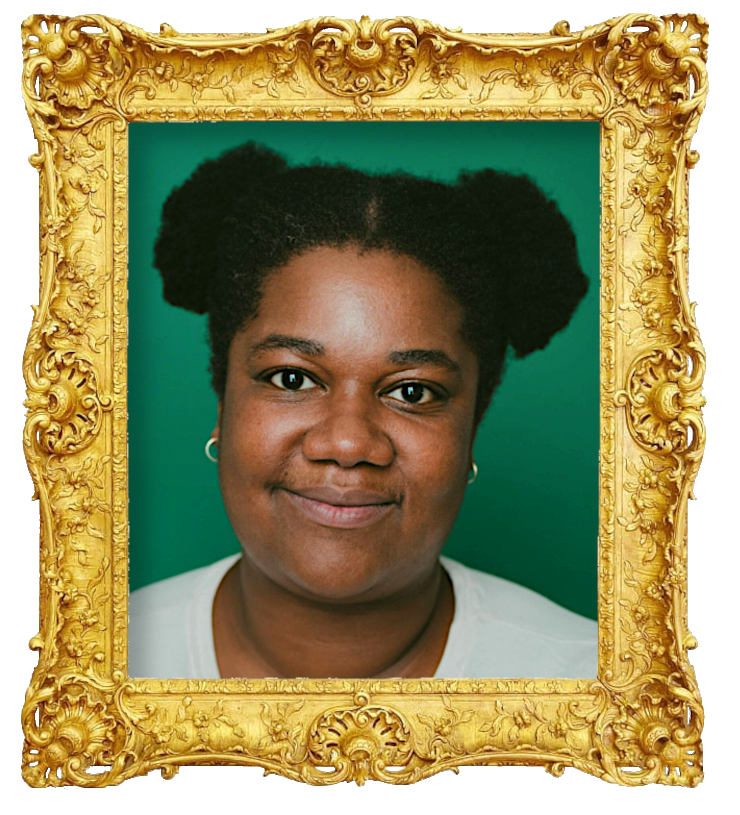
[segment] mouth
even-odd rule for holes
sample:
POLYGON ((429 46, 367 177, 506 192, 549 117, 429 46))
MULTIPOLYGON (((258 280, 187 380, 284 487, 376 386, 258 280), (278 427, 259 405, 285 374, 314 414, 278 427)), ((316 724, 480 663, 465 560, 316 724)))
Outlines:
POLYGON ((373 524, 391 512, 398 502, 384 494, 363 490, 342 490, 326 487, 291 490, 285 488, 281 490, 291 504, 306 518, 323 526, 346 529, 360 528, 373 524))

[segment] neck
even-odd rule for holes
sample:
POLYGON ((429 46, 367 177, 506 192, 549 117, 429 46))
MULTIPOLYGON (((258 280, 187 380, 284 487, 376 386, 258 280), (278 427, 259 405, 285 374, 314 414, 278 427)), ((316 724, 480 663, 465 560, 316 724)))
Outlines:
POLYGON ((417 677, 433 675, 443 653, 454 610, 454 600, 449 579, 438 561, 429 574, 404 593, 372 602, 333 604, 315 601, 290 592, 267 577, 247 557, 243 557, 226 575, 216 595, 213 622, 217 658, 221 677, 417 677))

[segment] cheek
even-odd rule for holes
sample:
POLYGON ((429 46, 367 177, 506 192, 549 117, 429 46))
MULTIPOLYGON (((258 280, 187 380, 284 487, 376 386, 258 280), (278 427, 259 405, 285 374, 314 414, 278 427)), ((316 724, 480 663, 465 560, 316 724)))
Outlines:
POLYGON ((397 436, 394 443, 397 451, 398 465, 403 471, 408 490, 409 509, 419 509, 438 517, 457 513, 464 494, 469 466, 470 431, 465 424, 453 422, 448 426, 441 426, 406 429, 404 433, 397 436))
POLYGON ((243 400, 231 406, 225 405, 219 436, 219 477, 228 511, 228 498, 252 489, 261 489, 281 478, 300 448, 300 441, 305 429, 292 415, 284 415, 272 405, 262 403, 258 400, 243 400))

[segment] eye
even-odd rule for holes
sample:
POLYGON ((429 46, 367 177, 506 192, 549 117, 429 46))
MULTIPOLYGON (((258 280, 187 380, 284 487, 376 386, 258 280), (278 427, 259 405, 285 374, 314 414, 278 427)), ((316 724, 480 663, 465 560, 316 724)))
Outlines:
POLYGON ((301 371, 293 369, 284 369, 271 375, 269 380, 272 384, 281 389, 291 391, 308 390, 318 387, 316 383, 301 371))
POLYGON ((434 399, 435 395, 429 387, 417 382, 413 382, 404 384, 387 393, 386 396, 403 403, 416 405, 428 403, 434 399))

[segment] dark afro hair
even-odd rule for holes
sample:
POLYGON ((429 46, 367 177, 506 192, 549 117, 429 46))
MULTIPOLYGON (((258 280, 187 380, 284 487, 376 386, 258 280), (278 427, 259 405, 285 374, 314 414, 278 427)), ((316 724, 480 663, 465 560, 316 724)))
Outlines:
POLYGON ((341 165, 288 166, 282 157, 258 144, 248 143, 200 165, 185 183, 171 193, 163 208, 161 228, 155 249, 155 264, 164 279, 164 297, 172 304, 199 313, 208 313, 213 387, 220 398, 224 393, 229 346, 234 336, 256 311, 265 275, 283 266, 290 258, 313 247, 354 245, 360 250, 381 249, 413 258, 439 276, 464 312, 463 337, 479 358, 480 376, 476 415, 479 422, 499 381, 509 345, 518 358, 545 347, 553 335, 566 326, 589 284, 579 265, 573 231, 559 209, 529 178, 490 170, 462 173, 453 185, 401 173, 373 175, 341 165))

